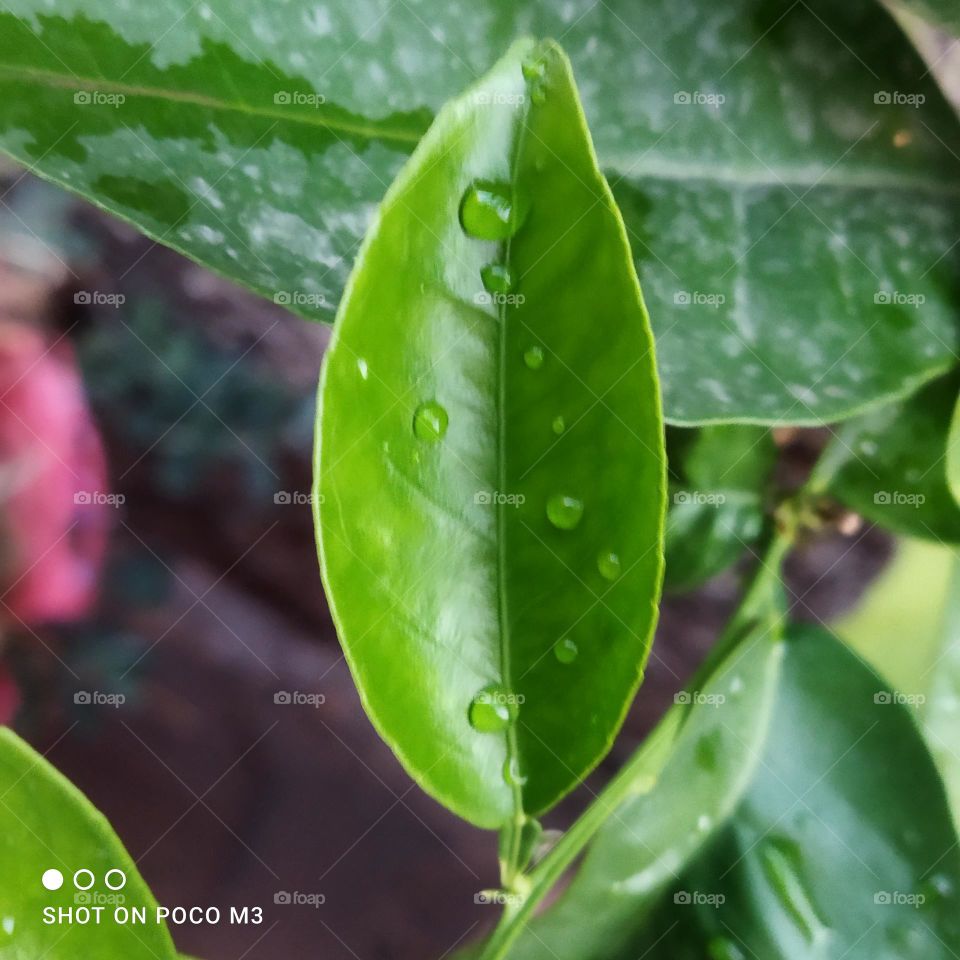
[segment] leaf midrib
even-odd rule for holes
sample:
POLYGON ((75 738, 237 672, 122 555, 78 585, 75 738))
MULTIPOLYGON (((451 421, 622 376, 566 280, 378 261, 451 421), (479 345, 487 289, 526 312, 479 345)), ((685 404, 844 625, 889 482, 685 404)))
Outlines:
POLYGON ((227 101, 189 90, 175 90, 65 74, 39 68, 17 67, 0 64, 0 78, 9 77, 21 80, 30 80, 55 88, 117 94, 134 97, 144 97, 190 105, 218 111, 240 113, 261 118, 295 123, 310 127, 317 127, 373 139, 392 141, 406 145, 416 145, 425 131, 380 126, 374 121, 363 123, 316 114, 298 113, 262 106, 255 106, 239 101, 227 101))

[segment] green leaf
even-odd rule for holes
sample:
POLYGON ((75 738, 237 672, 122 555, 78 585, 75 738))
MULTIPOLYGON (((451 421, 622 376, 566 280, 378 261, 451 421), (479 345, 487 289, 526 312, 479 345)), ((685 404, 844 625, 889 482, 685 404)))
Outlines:
POLYGON ((960 757, 957 752, 960 741, 960 561, 954 556, 950 579, 945 595, 940 635, 941 643, 936 659, 927 671, 928 689, 923 710, 924 731, 945 783, 956 823, 960 826, 960 757))
POLYGON ((549 913, 533 922, 508 955, 513 960, 590 960, 608 957, 627 942, 684 865, 700 852, 719 824, 723 824, 746 789, 764 743, 777 685, 783 650, 779 618, 755 624, 704 679, 693 684, 664 718, 650 739, 667 736, 668 746, 654 754, 657 762, 637 770, 635 795, 615 810, 595 840, 569 888, 549 913))
POLYGON ((950 491, 955 501, 960 505, 960 400, 955 405, 948 433, 947 441, 946 464, 947 483, 950 491))
MULTIPOLYGON (((157 905, 130 857, 105 819, 71 783, 8 728, 0 728, 0 831, 4 850, 0 915, 0 954, 7 960, 75 960, 79 957, 95 957, 110 960, 173 960, 177 956, 165 925, 156 921, 157 905), (75 909, 80 906, 103 906, 100 924, 45 924, 45 908, 75 909), (147 923, 134 925, 115 923, 113 912, 116 906, 145 909, 147 923), (82 868, 91 872, 96 882, 86 894, 74 887, 74 874, 82 868), (40 880, 47 870, 59 870, 65 880, 58 890, 47 890, 40 880), (127 876, 125 885, 114 894, 106 884, 107 871, 118 870, 127 876)), ((109 883, 119 885, 119 875, 112 874, 109 883)), ((88 883, 87 875, 81 875, 81 885, 88 883)))
POLYGON ((370 717, 420 785, 462 816, 486 828, 548 809, 606 753, 638 684, 651 641, 660 582, 665 476, 660 412, 651 337, 620 218, 595 160, 566 59, 556 46, 522 41, 477 85, 445 108, 390 191, 362 252, 337 321, 321 382, 316 475, 318 532, 324 581, 343 645, 370 717), (495 263, 513 277, 509 293, 491 295, 480 278, 495 263), (525 783, 504 774, 511 764, 525 783))
POLYGON ((669 430, 667 440, 671 474, 670 505, 667 521, 665 586, 677 590, 690 589, 734 563, 758 538, 764 526, 764 495, 776 457, 776 449, 770 431, 757 427, 733 425, 705 427, 697 431, 669 430))
POLYGON ((817 423, 846 417, 873 403, 907 394, 951 364, 956 341, 960 166, 953 154, 955 120, 906 38, 871 0, 731 1, 719 8, 709 0, 574 0, 561 4, 491 0, 464 7, 434 0, 412 6, 354 2, 185 0, 119 5, 113 0, 63 0, 51 14, 47 0, 9 0, 0 16, 0 146, 39 172, 138 224, 148 234, 310 317, 330 319, 371 212, 441 103, 479 74, 519 33, 561 37, 582 77, 602 165, 614 178, 656 327, 667 416, 680 423, 725 421, 817 423))
POLYGON ((960 855, 942 784, 908 707, 891 700, 881 681, 837 640, 819 628, 803 627, 792 629, 770 736, 754 781, 728 825, 706 855, 679 880, 664 901, 658 921, 633 941, 633 948, 650 947, 648 957, 675 960, 754 957, 774 960, 798 957, 855 960, 914 957, 947 960, 960 948, 957 895, 960 884, 960 855))
POLYGON ((947 464, 948 436, 960 382, 960 374, 953 373, 929 385, 904 402, 879 409, 845 425, 838 433, 833 452, 835 473, 829 483, 830 492, 847 505, 879 525, 903 534, 950 543, 960 543, 960 508, 947 485, 947 464))

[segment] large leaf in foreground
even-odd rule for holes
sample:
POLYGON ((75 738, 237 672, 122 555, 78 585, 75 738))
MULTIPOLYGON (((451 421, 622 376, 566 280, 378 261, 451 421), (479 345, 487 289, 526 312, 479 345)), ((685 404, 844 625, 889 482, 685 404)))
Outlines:
MULTIPOLYGON (((165 925, 156 923, 156 903, 130 857, 100 812, 70 783, 7 727, 0 729, 0 844, 3 866, 0 888, 3 918, 0 933, 0 954, 7 960, 75 960, 79 957, 95 957, 107 960, 172 960, 177 956, 165 925), (44 908, 73 908, 102 906, 101 924, 44 924, 44 908), (116 904, 129 909, 146 908, 146 924, 116 924, 112 915, 116 904), (96 880, 87 891, 78 891, 73 882, 77 870, 88 870, 96 880), (40 878, 49 870, 59 871, 64 881, 57 890, 46 889, 40 878), (127 879, 124 885, 118 872, 107 878, 108 871, 121 871, 127 879)), ((81 874, 81 886, 89 884, 89 875, 81 874)))
POLYGON ((639 767, 636 772, 636 794, 615 810, 592 844, 583 863, 561 900, 525 932, 508 955, 515 960, 603 960, 624 946, 654 906, 664 889, 673 885, 684 866, 701 851, 717 826, 727 819, 749 783, 764 744, 778 682, 783 649, 780 619, 775 617, 754 624, 709 674, 683 695, 657 728, 677 726, 663 769, 639 767))
POLYGON ((710 851, 680 880, 666 900, 659 920, 634 941, 631 956, 693 960, 702 957, 831 960, 905 960, 949 960, 960 950, 960 917, 957 900, 960 887, 960 852, 941 782, 908 708, 892 700, 882 682, 837 640, 813 627, 792 630, 767 747, 749 791, 710 851))
POLYGON ((960 543, 960 507, 948 487, 948 441, 960 380, 960 375, 954 373, 932 383, 904 402, 879 409, 845 425, 838 433, 831 455, 836 457, 836 471, 829 483, 830 490, 843 502, 879 525, 904 534, 950 543, 960 543))
POLYGON ((445 108, 390 192, 366 243, 342 306, 322 378, 316 473, 322 571, 338 629, 368 713, 420 784, 466 819, 493 828, 517 813, 546 810, 606 753, 641 677, 654 623, 660 582, 665 477, 660 413, 651 336, 619 215, 595 161, 567 62, 557 47, 522 42, 477 86, 445 108))
POLYGON ((955 122, 921 61, 895 26, 871 0, 811 1, 581 0, 550 4, 526 0, 486 0, 465 6, 430 0, 415 5, 373 0, 258 0, 119 4, 112 0, 62 0, 52 14, 47 0, 8 0, 0 17, 0 147, 52 178, 136 223, 149 234, 309 316, 330 319, 370 213, 440 104, 487 68, 518 33, 560 37, 579 70, 602 164, 615 178, 656 327, 668 418, 682 423, 733 419, 811 423, 847 416, 869 403, 904 393, 945 368, 956 345, 956 284, 960 261, 955 122))

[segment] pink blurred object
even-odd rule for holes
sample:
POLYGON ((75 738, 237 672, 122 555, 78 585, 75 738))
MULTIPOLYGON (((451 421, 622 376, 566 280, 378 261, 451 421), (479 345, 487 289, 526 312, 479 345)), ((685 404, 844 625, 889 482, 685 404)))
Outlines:
POLYGON ((83 616, 95 602, 97 581, 105 547, 108 527, 105 460, 101 440, 91 417, 71 347, 65 340, 50 344, 40 332, 26 325, 0 321, 0 618, 28 623, 69 621, 83 616))

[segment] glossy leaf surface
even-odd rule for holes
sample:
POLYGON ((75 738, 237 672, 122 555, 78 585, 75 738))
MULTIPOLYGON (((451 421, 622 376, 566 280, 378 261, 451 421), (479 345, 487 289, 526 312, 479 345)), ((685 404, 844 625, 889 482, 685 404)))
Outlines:
MULTIPOLYGON (((156 922, 156 903, 130 857, 103 816, 69 782, 7 727, 0 729, 0 836, 3 851, 2 894, 0 912, 0 954, 7 960, 76 960, 79 956, 115 960, 173 960, 177 955, 165 926, 156 922), (102 906, 101 924, 44 924, 44 909, 85 907, 102 906), (117 924, 113 918, 114 906, 146 909, 146 924, 117 924), (89 870, 95 881, 88 891, 78 890, 73 879, 77 870, 89 870), (61 872, 62 886, 48 890, 40 879, 50 870, 61 872), (107 871, 121 871, 127 882, 114 872, 108 882, 122 889, 113 892, 107 884, 107 871)), ((89 876, 81 873, 80 886, 89 884, 89 876)))
POLYGON ((627 944, 662 892, 673 884, 680 870, 704 848, 714 831, 730 814, 748 785, 764 743, 777 686, 783 650, 780 622, 775 618, 755 625, 704 680, 678 697, 681 702, 671 708, 652 737, 662 729, 676 727, 665 765, 636 771, 636 795, 615 810, 591 846, 570 887, 545 916, 534 921, 508 956, 519 960, 602 960, 627 944))
POLYGON ((960 543, 960 509, 947 484, 948 466, 948 440, 960 379, 955 372, 929 385, 905 402, 884 407, 845 425, 839 432, 835 453, 841 465, 829 484, 831 492, 843 502, 879 525, 904 534, 950 543, 960 543))
POLYGON ((119 4, 112 0, 62 0, 53 14, 45 0, 10 0, 0 16, 0 146, 44 174, 136 223, 151 235, 310 317, 330 320, 371 212, 440 105, 488 67, 518 34, 559 37, 583 79, 586 111, 627 222, 656 328, 667 418, 682 423, 730 420, 813 423, 844 417, 875 401, 903 394, 947 367, 956 345, 960 164, 955 156, 955 122, 922 62, 886 14, 872 2, 734 0, 719 6, 709 0, 574 0, 560 5, 521 0, 484 0, 466 7, 433 1, 413 6, 377 0, 256 0, 119 4))
POLYGON ((690 589, 729 566, 760 536, 764 521, 764 497, 776 457, 776 449, 769 431, 758 427, 734 425, 705 427, 695 432, 687 430, 668 430, 668 448, 670 467, 670 501, 667 522, 665 586, 670 589, 681 590, 690 589))
POLYGON ((316 473, 318 527, 324 581, 344 647, 371 719, 421 785, 456 812, 482 826, 497 827, 521 808, 532 815, 548 808, 606 753, 640 679, 655 620, 660 582, 665 479, 660 412, 651 336, 619 215, 595 161, 566 60, 556 46, 521 41, 482 82, 445 108, 390 192, 364 247, 339 315, 322 378, 316 473))

